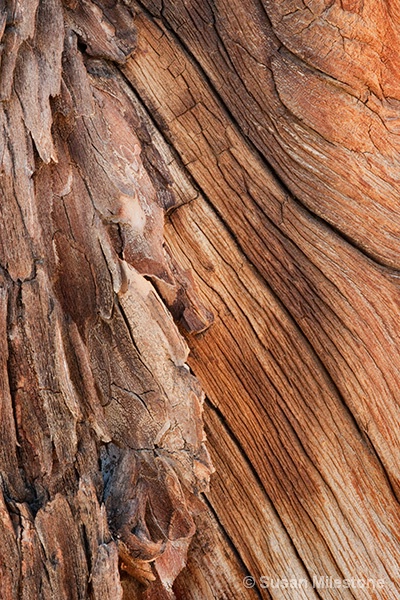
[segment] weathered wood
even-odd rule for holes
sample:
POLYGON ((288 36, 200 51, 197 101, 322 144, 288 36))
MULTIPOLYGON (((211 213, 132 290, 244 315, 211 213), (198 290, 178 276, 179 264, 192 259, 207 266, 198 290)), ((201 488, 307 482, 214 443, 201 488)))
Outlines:
MULTIPOLYGON (((296 196, 310 209, 333 225, 383 264, 398 267, 398 243, 399 225, 397 205, 398 105, 400 94, 398 53, 393 50, 399 35, 394 4, 373 0, 366 2, 320 2, 302 3, 272 0, 218 1, 211 5, 197 0, 166 0, 160 5, 152 0, 142 0, 141 5, 145 6, 177 33, 180 42, 195 58, 243 131, 261 152, 296 196)), ((186 74, 181 72, 181 79, 186 80, 186 74)))
MULTIPOLYGON (((280 304, 223 232, 221 224, 209 208, 199 202, 174 213, 167 231, 167 239, 174 242, 174 250, 181 259, 184 249, 218 318, 213 327, 206 335, 191 342, 190 364, 203 381, 207 395, 218 408, 219 419, 211 412, 207 418, 209 439, 217 471, 211 493, 210 500, 251 574, 258 579, 262 575, 277 579, 290 576, 290 566, 298 555, 307 570, 307 597, 312 597, 312 577, 327 575, 340 579, 352 577, 385 579, 385 590, 379 597, 392 597, 397 588, 399 511, 385 472, 324 372, 318 360, 280 304), (219 420, 221 416, 258 476, 256 480, 245 461, 243 467, 232 442, 227 450, 229 435, 219 420), (269 500, 258 501, 264 508, 257 523, 258 509, 252 505, 264 490, 269 500), (292 547, 281 540, 282 535, 289 535, 296 550, 295 557, 285 555, 292 547), (284 566, 279 568, 269 546, 275 547, 284 566), (268 541, 251 539, 257 535, 268 535, 268 541), (231 506, 240 506, 241 510, 232 514, 231 506), (240 491, 240 501, 234 491, 236 485, 240 491)), ((363 597, 363 590, 352 590, 341 597, 363 597)), ((297 598, 299 591, 293 589, 291 598, 297 598)), ((296 581, 305 577, 297 570, 296 581)), ((326 597, 336 597, 333 589, 326 597)))
MULTIPOLYGON (((187 12, 181 3, 164 3, 160 21, 154 21, 144 12, 137 17, 138 48, 123 69, 217 215, 201 199, 172 213, 166 236, 173 255, 193 269, 206 306, 210 306, 218 318, 209 332, 190 341, 190 364, 202 382, 211 401, 220 411, 210 432, 220 486, 210 494, 217 512, 246 565, 260 586, 261 574, 277 579, 289 576, 290 554, 280 569, 265 543, 259 542, 257 560, 243 539, 251 536, 246 516, 231 519, 226 496, 232 493, 232 470, 243 489, 249 480, 238 469, 238 457, 230 463, 222 442, 227 435, 219 420, 223 418, 260 479, 253 480, 254 490, 264 489, 276 513, 270 517, 275 537, 284 528, 307 571, 305 597, 312 597, 314 576, 384 580, 384 588, 378 590, 325 588, 322 597, 393 598, 398 592, 398 459, 398 373, 397 273, 368 258, 366 251, 383 262, 394 222, 386 211, 390 210, 391 155, 375 147, 376 163, 381 165, 382 187, 365 185, 375 168, 365 161, 366 148, 354 146, 338 181, 337 173, 350 142, 349 126, 366 144, 370 142, 355 115, 341 111, 335 122, 336 105, 328 93, 317 92, 325 110, 309 103, 320 128, 326 127, 328 110, 332 111, 335 146, 314 134, 304 116, 300 122, 282 107, 274 122, 275 140, 263 145, 264 126, 274 113, 267 102, 280 100, 275 91, 258 72, 266 61, 278 61, 276 78, 282 77, 293 101, 299 103, 304 85, 313 90, 314 73, 300 85, 298 79, 302 66, 290 76, 279 62, 284 51, 268 50, 240 29, 241 43, 228 45, 229 64, 220 38, 232 23, 241 7, 221 3, 201 18, 199 5, 192 3, 187 12), (245 43, 264 55, 243 85, 236 76, 254 56, 240 49, 245 43), (293 141, 280 148, 286 137, 281 127, 303 134, 301 160, 293 141), (261 112, 245 102, 250 93, 254 99, 262 91, 264 111, 260 127, 255 126, 261 112), (330 171, 331 194, 320 197, 324 168, 330 171), (295 196, 271 172, 263 159, 268 158, 295 196), (336 226, 336 231, 305 209, 304 204, 336 226), (381 211, 379 231, 372 233, 374 211, 381 211), (302 185, 306 178, 315 189, 314 194, 302 185), (358 185, 363 193, 362 205, 358 204, 358 185), (341 221, 334 220, 337 205, 341 221), (311 161, 318 161, 318 174, 311 161), (176 38, 166 25, 176 29, 176 38)), ((256 22, 256 8, 248 14, 257 37, 271 27, 256 22)), ((236 504, 255 514, 250 505, 256 490, 236 504)), ((297 598, 301 590, 285 590, 286 597, 297 598)), ((364 105, 360 103, 359 118, 364 118, 364 105)), ((302 580, 300 569, 294 579, 302 580)), ((369 113, 368 124, 376 118, 369 113)))
MULTIPOLYGON (((181 202, 169 188, 169 171, 129 98, 128 86, 109 61, 124 62, 135 46, 134 12, 124 3, 67 2, 44 0, 40 2, 10 2, 5 9, 4 52, 2 64, 2 218, 0 224, 2 385, 1 506, 0 595, 2 599, 122 598, 121 572, 126 586, 135 578, 136 597, 142 597, 147 583, 157 579, 159 591, 169 597, 172 582, 183 567, 189 542, 195 531, 193 515, 198 512, 198 495, 207 485, 211 467, 205 446, 202 424, 202 391, 186 364, 188 349, 154 286, 156 281, 164 281, 171 306, 181 297, 180 314, 190 313, 194 292, 188 297, 163 250, 163 210, 181 202)), ((200 316, 194 327, 205 327, 196 304, 192 305, 200 316)))
POLYGON ((398 145, 399 59, 395 51, 397 10, 392 2, 317 2, 157 0, 10 0, 1 5, 0 133, 0 373, 0 596, 3 600, 66 598, 144 600, 256 598, 393 599, 399 595, 400 530, 398 300, 398 145), (206 391, 205 425, 216 473, 208 491, 211 462, 204 444, 202 388, 206 391), (338 587, 329 578, 373 583, 338 587))
POLYGON ((397 460, 399 445, 398 437, 392 434, 393 422, 400 423, 396 399, 400 384, 397 357, 398 324, 396 314, 398 287, 395 273, 382 269, 311 215, 275 181, 270 171, 232 125, 223 109, 179 46, 167 33, 143 15, 136 20, 140 33, 137 51, 125 70, 156 115, 165 123, 165 130, 190 172, 230 229, 246 255, 269 284, 312 344, 338 390, 348 403, 361 429, 366 431, 386 468, 394 488, 398 490, 399 474, 397 460), (190 97, 191 101, 183 112, 174 99, 190 97), (176 77, 174 68, 185 75, 176 77), (157 59, 161 54, 164 58, 164 65, 157 59), (167 67, 171 61, 174 67, 167 67))
POLYGON ((196 520, 197 533, 192 543, 186 568, 177 579, 173 588, 177 598, 181 600, 211 600, 215 598, 222 600, 229 600, 233 597, 245 600, 256 600, 259 596, 257 591, 252 588, 246 589, 242 583, 247 574, 243 564, 238 558, 233 547, 213 513, 210 511, 206 513, 202 512, 196 520))

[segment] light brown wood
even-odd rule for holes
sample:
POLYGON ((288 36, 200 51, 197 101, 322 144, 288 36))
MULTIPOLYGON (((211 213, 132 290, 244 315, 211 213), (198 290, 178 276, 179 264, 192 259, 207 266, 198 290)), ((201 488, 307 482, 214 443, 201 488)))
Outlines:
POLYGON ((1 6, 0 122, 0 364, 0 596, 2 600, 73 599, 104 600, 323 599, 392 600, 399 595, 400 567, 399 399, 400 395, 399 326, 399 59, 397 51, 399 10, 394 3, 379 0, 323 2, 156 0, 10 0, 1 6))
POLYGON ((165 30, 162 35, 158 26, 142 16, 143 30, 142 43, 125 69, 148 102, 150 109, 168 123, 167 132, 190 172, 232 232, 243 251, 280 299, 314 347, 338 391, 346 399, 361 429, 366 431, 386 468, 393 485, 397 490, 399 477, 397 459, 399 445, 398 436, 392 434, 393 422, 399 423, 398 404, 392 401, 400 388, 397 361, 398 326, 397 322, 398 288, 396 274, 378 266, 309 213, 274 180, 271 173, 228 120, 222 108, 191 65, 165 30), (171 115, 170 103, 188 94, 189 87, 193 106, 175 119, 171 115), (181 59, 185 77, 174 75, 156 60, 161 54, 166 61, 170 56, 174 64, 181 59), (218 160, 209 160, 210 156, 218 156, 218 160), (154 79, 149 82, 148 71, 154 79), (386 362, 380 365, 383 354, 386 362))
MULTIPOLYGON (((352 148, 354 162, 346 160, 346 185, 362 181, 363 203, 356 206, 357 192, 351 188, 351 219, 347 217, 346 188, 335 179, 344 138, 349 144, 349 127, 367 143, 361 124, 353 113, 346 114, 340 105, 340 121, 334 121, 338 105, 320 89, 317 95, 332 114, 335 146, 327 144, 305 126, 284 109, 273 125, 279 130, 283 123, 309 137, 301 150, 310 153, 308 162, 295 156, 296 164, 287 177, 284 172, 296 151, 293 142, 282 148, 283 133, 267 147, 263 145, 264 127, 254 128, 260 113, 250 103, 243 109, 248 94, 264 93, 264 124, 272 117, 269 103, 278 100, 266 77, 238 82, 233 69, 262 69, 238 44, 224 44, 231 60, 229 64, 219 45, 241 7, 219 3, 212 18, 203 14, 203 25, 195 19, 194 3, 186 14, 182 5, 164 3, 161 21, 155 22, 144 13, 138 17, 138 48, 123 69, 209 203, 198 200, 172 214, 165 237, 178 261, 194 269, 205 306, 211 306, 217 320, 206 334, 190 340, 190 364, 201 380, 211 403, 219 408, 210 433, 217 471, 218 493, 211 488, 216 510, 247 567, 259 583, 262 574, 278 580, 288 576, 288 556, 283 575, 261 542, 257 561, 246 543, 249 515, 231 517, 226 495, 232 490, 232 472, 238 465, 222 447, 227 434, 221 425, 221 417, 258 477, 247 497, 234 504, 255 516, 250 502, 261 486, 276 511, 273 521, 277 533, 283 526, 307 571, 306 597, 312 597, 314 576, 385 579, 384 589, 367 591, 373 597, 393 597, 397 593, 399 545, 398 531, 398 388, 398 274, 368 258, 372 244, 385 246, 380 237, 383 230, 387 243, 394 222, 389 216, 371 236, 372 215, 363 178, 369 178, 373 169, 363 163, 366 148, 352 148), (333 193, 313 192, 317 207, 310 203, 310 189, 299 191, 300 178, 309 177, 313 186, 323 186, 321 168, 329 168, 333 193), (296 197, 277 179, 265 163, 267 157, 296 197), (341 195, 340 223, 334 219, 335 197, 341 195), (306 211, 305 204, 327 220, 327 224, 306 211), (330 214, 322 213, 325 199, 329 200, 330 214), (360 234, 370 238, 360 250, 360 234), (319 171, 312 169, 311 159, 318 161, 319 171), (179 20, 174 17, 180 11, 186 15, 179 20), (176 28, 177 38, 166 25, 176 28)), ((276 79, 281 76, 294 101, 305 96, 296 78, 302 67, 291 76, 278 64, 276 79)), ((365 589, 324 589, 325 597, 365 597, 365 589)), ((328 115, 306 99, 305 104, 321 128, 327 125, 328 115)), ((378 201, 374 194, 374 212, 381 201, 389 211, 389 192, 378 201)), ((379 161, 389 169, 392 158, 379 151, 379 161)), ((247 478, 238 473, 239 489, 246 489, 247 478)), ((313 76, 301 83, 312 94, 313 76)), ((245 22, 258 26, 254 9, 245 22)), ((241 41, 257 51, 250 34, 241 41)), ((285 590, 286 597, 297 598, 300 590, 285 590)), ((269 48, 268 60, 283 60, 269 48)), ((257 52, 266 51, 260 41, 257 52)))

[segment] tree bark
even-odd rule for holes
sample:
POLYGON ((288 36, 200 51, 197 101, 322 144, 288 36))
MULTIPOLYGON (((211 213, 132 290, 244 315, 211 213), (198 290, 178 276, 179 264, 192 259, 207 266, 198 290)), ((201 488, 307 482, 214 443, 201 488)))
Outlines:
POLYGON ((5 600, 68 599, 172 599, 203 600, 239 598, 393 599, 400 593, 399 443, 399 213, 397 209, 400 102, 398 6, 381 0, 316 2, 163 0, 8 0, 2 6, 1 108, 0 331, 1 390, 0 499, 0 597, 5 600))

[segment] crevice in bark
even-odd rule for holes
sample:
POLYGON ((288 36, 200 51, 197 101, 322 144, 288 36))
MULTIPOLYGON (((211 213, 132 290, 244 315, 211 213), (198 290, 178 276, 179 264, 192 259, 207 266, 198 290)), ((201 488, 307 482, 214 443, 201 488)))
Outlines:
MULTIPOLYGON (((244 572, 248 572, 248 570, 245 561, 241 555, 240 551, 233 542, 220 520, 217 513, 211 503, 206 494, 204 496, 204 501, 206 505, 214 517, 229 544, 229 548, 233 555, 237 558, 238 562, 242 567, 244 572)), ((268 590, 264 594, 262 597, 258 584, 253 589, 257 592, 256 593, 258 598, 267 598, 272 599, 271 595, 268 590)))
MULTIPOLYGON (((301 556, 292 539, 290 534, 280 516, 277 508, 268 494, 263 483, 262 482, 258 473, 245 451, 240 441, 230 427, 222 411, 206 397, 206 403, 209 409, 216 413, 227 434, 231 438, 240 454, 247 465, 262 492, 268 500, 280 525, 287 535, 288 540, 290 540, 291 546, 297 558, 308 575, 310 584, 313 581, 307 565, 301 556)), ((211 501, 207 497, 208 504, 213 511, 214 512, 211 501)), ((323 598, 317 591, 318 597, 323 598)), ((235 548, 236 552, 241 550, 235 548)), ((229 540, 229 535, 225 532, 229 540)), ((240 561, 243 561, 242 556, 240 561)))
MULTIPOLYGON (((263 151, 246 131, 242 127, 233 113, 226 103, 201 64, 183 39, 179 36, 166 18, 162 14, 160 18, 162 24, 173 38, 180 46, 189 60, 195 67, 214 95, 227 116, 229 121, 234 125, 243 137, 251 150, 257 158, 263 163, 267 170, 271 172, 285 194, 289 197, 310 216, 327 227, 336 235, 358 251, 363 256, 370 260, 386 272, 396 274, 400 271, 390 266, 360 244, 331 222, 310 209, 298 196, 294 196, 286 183, 265 155, 263 151)), ((141 11, 153 22, 157 24, 153 14, 148 9, 140 0, 135 0, 141 11)), ((170 139, 168 133, 168 125, 164 123, 158 114, 155 118, 158 125, 169 142, 173 144, 170 139)), ((147 111, 151 113, 143 98, 141 98, 137 90, 133 90, 147 109, 147 111)), ((277 143, 280 144, 279 138, 276 138, 277 143)), ((132 85, 128 79, 128 85, 132 85)), ((266 13, 269 22, 271 21, 266 13)), ((123 74, 123 66, 121 72, 123 74)))

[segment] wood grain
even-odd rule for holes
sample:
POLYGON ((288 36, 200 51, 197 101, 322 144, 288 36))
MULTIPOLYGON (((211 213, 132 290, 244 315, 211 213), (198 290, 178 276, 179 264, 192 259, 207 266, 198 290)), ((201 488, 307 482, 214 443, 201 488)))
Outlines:
POLYGON ((398 284, 395 272, 389 272, 373 262, 298 204, 273 177, 271 172, 230 122, 223 108, 201 78, 199 73, 167 31, 142 15, 137 21, 143 28, 137 52, 124 69, 156 115, 160 115, 160 125, 165 124, 165 133, 180 153, 183 162, 196 182, 215 208, 243 251, 286 308, 313 347, 337 390, 352 412, 361 430, 367 434, 386 469, 394 488, 398 490, 399 474, 397 468, 398 438, 393 432, 393 423, 399 423, 398 405, 395 400, 400 386, 397 364, 397 339, 398 284), (180 70, 186 74, 177 77, 157 61, 161 54, 165 61, 181 62, 180 70), (174 99, 186 96, 190 90, 193 106, 180 115, 174 99), (154 79, 149 82, 148 71, 154 79))
POLYGON ((5 600, 96 599, 146 600, 255 598, 391 600, 399 595, 400 516, 399 429, 398 138, 399 107, 398 8, 381 0, 301 3, 264 0, 175 0, 6 0, 0 12, 1 61, 0 68, 0 425, 0 597, 5 600), (367 585, 314 585, 326 580, 371 582, 367 585), (217 470, 208 488, 213 462, 217 470))
POLYGON ((164 1, 161 7, 151 0, 144 0, 140 3, 146 7, 177 35, 186 52, 193 56, 244 134, 256 147, 289 189, 299 200, 382 264, 398 267, 398 245, 399 224, 397 207, 398 104, 400 98, 398 54, 392 50, 399 33, 396 24, 396 9, 378 0, 366 3, 314 2, 310 5, 266 0, 220 1, 207 5, 197 0, 164 1))
MULTIPOLYGON (((164 4, 155 21, 144 12, 137 17, 138 48, 123 69, 200 190, 200 198, 172 213, 166 232, 167 243, 181 264, 192 267, 204 303, 216 314, 215 325, 205 333, 189 340, 191 351, 189 361, 217 412, 205 413, 217 474, 209 498, 248 570, 257 577, 261 595, 260 576, 288 577, 292 557, 285 555, 283 572, 264 542, 249 543, 261 528, 247 522, 258 517, 276 535, 289 534, 298 561, 295 578, 301 579, 301 566, 307 571, 307 598, 313 595, 312 578, 325 575, 342 579, 356 575, 385 580, 384 590, 368 590, 368 597, 394 597, 398 591, 398 471, 398 408, 397 328, 398 296, 397 273, 368 258, 370 250, 345 228, 356 226, 359 214, 352 204, 352 220, 346 223, 345 187, 330 173, 334 193, 341 196, 340 224, 321 212, 321 195, 316 213, 336 226, 334 230, 306 209, 305 195, 289 185, 275 162, 289 159, 281 150, 271 159, 271 146, 267 153, 243 121, 260 113, 250 110, 238 116, 233 107, 261 87, 268 103, 269 88, 262 79, 247 80, 245 93, 237 84, 233 93, 231 70, 239 71, 238 60, 226 69, 226 55, 218 41, 212 50, 218 18, 226 29, 228 21, 221 18, 222 2, 215 7, 216 21, 208 14, 164 4), (252 507, 253 498, 265 495, 271 521, 252 507), (285 186, 264 161, 266 157, 284 180, 285 186), (227 508, 233 504, 241 507, 240 516, 227 508), (236 475, 240 495, 232 498, 236 475), (223 448, 230 434, 233 438, 229 451, 223 448), (185 14, 177 24, 171 14, 185 14), (244 456, 243 470, 239 471, 240 451, 244 456), (251 491, 244 493, 250 477, 251 491)), ((351 152, 367 153, 362 106, 347 113, 340 108, 340 119, 333 123, 335 160, 351 141, 348 126, 361 141, 351 152)), ((335 99, 323 100, 322 88, 315 87, 315 97, 324 107, 300 105, 303 121, 311 109, 323 128, 328 121, 326 110, 336 114, 335 99)), ((275 66, 293 103, 305 98, 297 78, 300 69, 287 73, 282 63, 275 66)), ((306 150, 318 160, 320 170, 312 172, 312 186, 321 185, 321 169, 325 163, 318 141, 308 139, 306 150)), ((369 177, 369 171, 346 160, 346 179, 354 201, 356 193, 351 177, 369 177)), ((364 589, 325 589, 322 597, 366 597, 364 589)), ((310 69, 302 84, 312 94, 316 74, 310 69)), ((300 591, 285 589, 285 597, 297 598, 300 591)), ((298 169, 290 173, 299 185, 298 169)), ((389 195, 384 196, 385 211, 390 204, 389 195)), ((387 160, 383 146, 378 160, 387 160)), ((362 217, 365 229, 372 222, 362 217)), ((388 222, 380 231, 387 231, 392 226, 388 222)), ((370 243, 378 244, 379 232, 370 243)))

